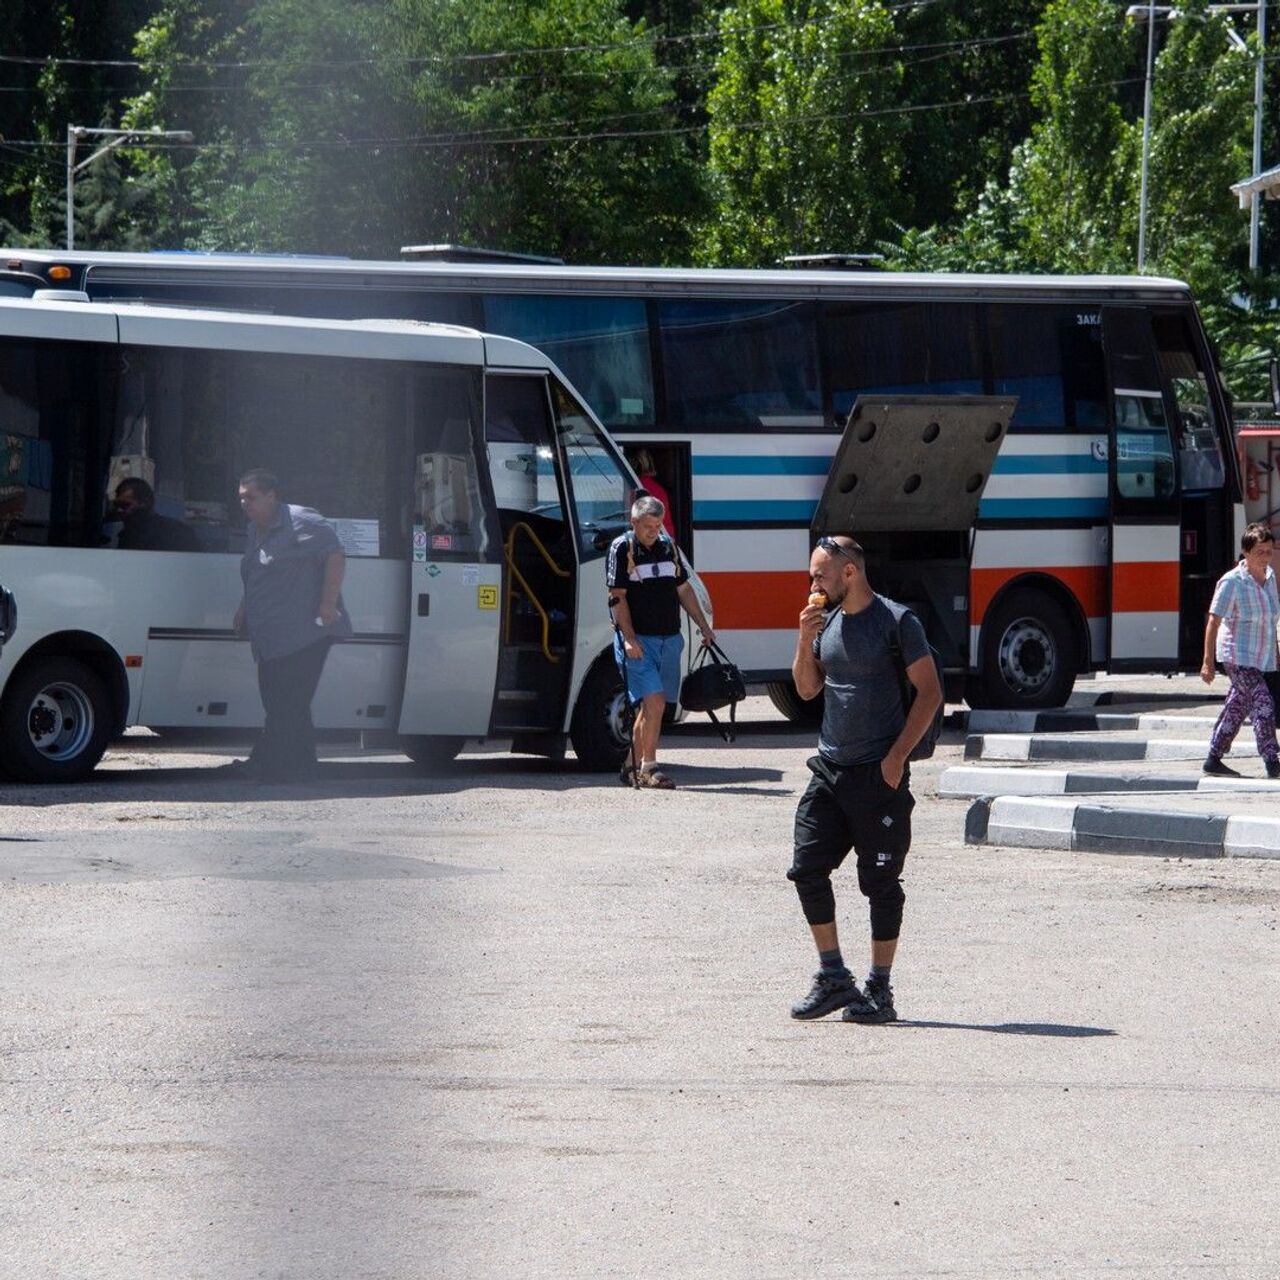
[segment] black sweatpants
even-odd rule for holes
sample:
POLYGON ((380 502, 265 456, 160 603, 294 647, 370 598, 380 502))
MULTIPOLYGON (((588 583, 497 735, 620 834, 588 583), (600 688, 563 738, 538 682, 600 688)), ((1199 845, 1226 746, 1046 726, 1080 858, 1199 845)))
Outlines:
POLYGON ((282 776, 299 776, 312 771, 316 762, 315 733, 311 715, 311 706, 332 641, 325 637, 301 650, 278 658, 260 661, 258 665, 258 683, 265 714, 264 728, 251 756, 254 765, 264 773, 282 776))
POLYGON ((909 769, 895 790, 885 782, 878 762, 846 767, 836 766, 816 755, 807 762, 814 776, 799 803, 795 820, 794 862, 786 877, 794 882, 809 925, 832 923, 835 918, 835 901, 830 874, 841 865, 851 848, 856 852, 859 889, 869 901, 872 940, 889 942, 899 937, 905 896, 899 881, 911 840, 910 816, 915 803, 909 789, 909 769))

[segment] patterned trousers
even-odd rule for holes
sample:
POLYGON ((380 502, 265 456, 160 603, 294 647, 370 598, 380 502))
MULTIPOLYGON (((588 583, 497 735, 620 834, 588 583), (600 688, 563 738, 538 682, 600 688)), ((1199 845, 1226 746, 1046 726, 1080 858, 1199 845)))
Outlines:
POLYGON ((1271 695, 1262 672, 1256 668, 1242 667, 1227 663, 1225 667, 1230 681, 1230 686, 1210 739, 1210 754, 1221 759, 1229 750, 1246 716, 1251 718, 1259 754, 1264 760, 1276 758, 1280 749, 1277 744, 1275 710, 1271 695))

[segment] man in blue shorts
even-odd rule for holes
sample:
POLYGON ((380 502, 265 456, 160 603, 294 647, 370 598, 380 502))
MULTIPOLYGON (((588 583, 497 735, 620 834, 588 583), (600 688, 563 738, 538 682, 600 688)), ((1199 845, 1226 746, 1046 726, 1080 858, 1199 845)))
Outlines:
POLYGON ((714 635, 685 572, 676 547, 663 530, 664 504, 652 495, 640 495, 631 508, 632 532, 618 536, 609 547, 606 566, 611 609, 616 628, 615 659, 625 670, 628 693, 635 710, 633 755, 623 766, 624 779, 645 787, 671 789, 676 784, 657 767, 657 750, 666 704, 679 698, 682 643, 680 610, 683 606, 708 643, 714 643, 714 635), (632 778, 633 760, 638 761, 638 772, 632 778))
POLYGON ((897 1019, 889 977, 899 938, 905 895, 899 881, 911 839, 910 815, 915 803, 909 789, 909 756, 931 724, 943 695, 923 628, 911 610, 873 592, 866 578, 864 552, 850 536, 820 537, 810 561, 811 601, 801 612, 793 672, 797 693, 808 700, 825 691, 819 753, 807 762, 813 776, 796 812, 793 866, 789 871, 819 954, 820 967, 809 993, 791 1007, 792 1017, 811 1020, 843 1007, 845 1021, 879 1023, 897 1019), (871 931, 871 973, 862 992, 841 958, 831 877, 852 849, 855 854, 859 890, 868 899, 871 931), (905 708, 901 668, 915 692, 909 711, 905 708))

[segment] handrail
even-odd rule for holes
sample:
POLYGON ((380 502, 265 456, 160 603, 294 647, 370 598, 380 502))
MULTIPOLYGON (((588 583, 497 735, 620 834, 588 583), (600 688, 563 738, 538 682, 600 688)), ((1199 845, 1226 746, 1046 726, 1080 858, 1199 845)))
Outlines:
POLYGON ((514 549, 516 534, 521 531, 526 534, 553 573, 562 578, 571 578, 571 572, 561 568, 547 550, 535 531, 524 521, 513 524, 504 543, 504 554, 511 576, 508 580, 504 605, 505 621, 505 643, 510 643, 510 636, 512 612, 511 605, 513 593, 512 580, 517 581, 540 617, 542 630, 542 648, 547 661, 557 664, 561 658, 551 653, 549 643, 550 617, 524 576, 515 564, 514 549))

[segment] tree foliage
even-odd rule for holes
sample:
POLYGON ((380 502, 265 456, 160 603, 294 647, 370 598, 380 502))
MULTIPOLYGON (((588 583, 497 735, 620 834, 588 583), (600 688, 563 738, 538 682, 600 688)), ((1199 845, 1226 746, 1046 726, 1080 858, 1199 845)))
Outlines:
POLYGON ((788 254, 864 250, 889 227, 895 190, 903 163, 903 121, 892 109, 903 74, 898 61, 880 50, 894 41, 890 13, 875 0, 740 0, 721 14, 723 46, 709 99, 709 177, 716 206, 700 247, 703 260, 719 264, 770 265, 788 254))
MULTIPOLYGON (((857 0, 11 0, 0 99, 0 236, 12 243, 61 242, 67 124, 191 130, 197 145, 120 147, 83 170, 76 189, 78 243, 107 248, 158 246, 393 255, 407 242, 455 241, 555 255, 577 262, 770 264, 791 253, 880 249, 893 267, 964 271, 1117 272, 1136 268, 1146 30, 1111 0, 971 0, 966 6, 857 0)), ((1145 270, 1187 278, 1228 358, 1246 358, 1273 344, 1276 277, 1247 271, 1247 222, 1227 188, 1250 171, 1253 59, 1238 50, 1249 23, 1194 0, 1156 21, 1145 270)), ((1280 255, 1280 204, 1263 209, 1263 263, 1280 255)), ((1263 166, 1280 156, 1280 113, 1267 110, 1263 166)), ((1268 65, 1267 104, 1280 100, 1280 61, 1268 65)))

